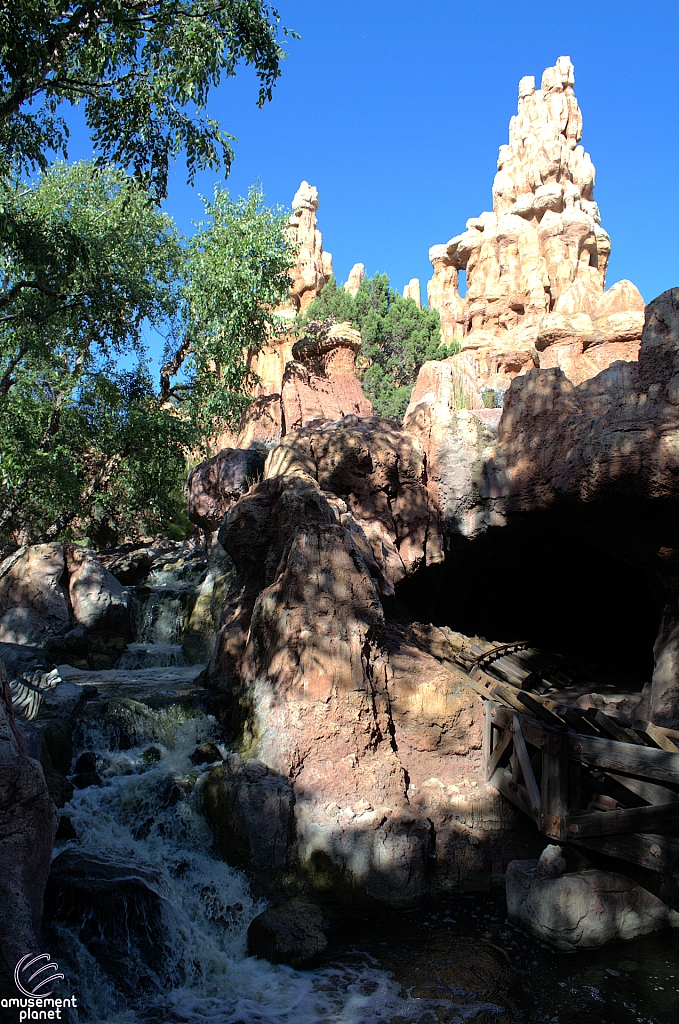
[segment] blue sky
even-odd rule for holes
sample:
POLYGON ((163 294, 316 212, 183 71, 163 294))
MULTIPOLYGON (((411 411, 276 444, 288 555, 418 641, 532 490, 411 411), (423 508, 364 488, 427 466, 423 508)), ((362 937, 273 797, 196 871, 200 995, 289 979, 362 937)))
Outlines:
MULTIPOLYGON (((570 56, 575 66, 576 91, 584 116, 583 142, 597 168, 596 198, 613 245, 608 284, 625 277, 635 281, 646 301, 679 282, 679 0, 409 0, 278 0, 283 23, 301 33, 302 39, 286 41, 288 56, 272 102, 259 111, 255 78, 246 68, 214 92, 209 111, 238 140, 232 172, 227 183, 232 194, 245 193, 253 180, 260 179, 268 202, 288 205, 302 178, 317 186, 320 194, 319 225, 341 281, 356 261, 365 263, 368 273, 385 272, 399 289, 414 275, 424 284, 430 275, 428 248, 464 230, 466 219, 492 207, 491 190, 499 146, 507 140, 508 120, 516 110, 517 84, 524 74, 539 76, 562 53, 570 56)), ((194 188, 187 187, 183 164, 172 168, 167 208, 185 232, 201 214, 200 192, 211 196, 217 175, 200 174, 194 188)), ((75 119, 71 158, 87 155, 88 147, 75 119)))

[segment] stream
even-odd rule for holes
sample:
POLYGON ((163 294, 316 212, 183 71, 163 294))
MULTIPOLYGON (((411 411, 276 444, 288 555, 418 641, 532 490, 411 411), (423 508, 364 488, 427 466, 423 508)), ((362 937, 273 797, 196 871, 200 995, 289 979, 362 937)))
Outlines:
POLYGON ((115 861, 150 881, 160 910, 154 918, 132 900, 129 905, 136 920, 107 921, 105 896, 100 905, 101 926, 54 919, 47 929, 48 947, 80 1001, 78 1021, 105 1024, 388 1024, 527 1021, 568 1024, 676 1024, 679 1007, 679 934, 666 933, 585 953, 557 953, 507 924, 503 893, 474 893, 442 898, 409 912, 382 911, 362 920, 333 921, 328 933, 330 948, 315 970, 298 971, 247 956, 247 925, 266 905, 252 893, 246 874, 227 865, 212 852, 212 833, 201 811, 201 790, 210 768, 190 758, 200 744, 211 741, 225 754, 219 725, 186 686, 203 666, 187 667, 178 622, 186 605, 183 585, 164 580, 137 592, 133 642, 115 670, 96 673, 99 693, 81 712, 74 739, 74 764, 84 751, 96 756, 97 783, 77 789, 64 811, 74 829, 70 838, 56 842, 55 857, 67 852, 115 861), (102 933, 117 935, 113 945, 102 940, 102 933))

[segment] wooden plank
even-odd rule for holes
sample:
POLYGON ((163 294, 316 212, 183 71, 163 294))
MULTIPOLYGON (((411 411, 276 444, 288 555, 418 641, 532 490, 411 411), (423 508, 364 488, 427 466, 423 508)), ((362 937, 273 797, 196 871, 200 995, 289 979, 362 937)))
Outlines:
POLYGON ((558 716, 555 712, 551 710, 542 702, 536 699, 535 696, 526 692, 518 692, 517 698, 525 708, 547 724, 558 729, 563 729, 567 728, 565 721, 558 716))
POLYGON ((582 808, 582 766, 578 763, 568 760, 568 809, 570 813, 579 813, 582 808))
POLYGON ((527 791, 523 786, 519 785, 511 779, 511 775, 505 768, 498 768, 491 778, 490 783, 496 789, 529 817, 532 817, 530 802, 527 791))
POLYGON ((665 804, 615 810, 602 812, 598 811, 587 812, 577 815, 567 815, 565 838, 585 838, 593 836, 633 832, 660 832, 679 823, 679 802, 665 804))
POLYGON ((679 754, 644 746, 638 746, 598 737, 592 737, 568 732, 569 757, 601 769, 621 772, 672 784, 679 784, 679 754))
POLYGON ((517 753, 530 803, 533 817, 538 821, 541 807, 541 795, 532 768, 518 716, 515 715, 513 721, 514 746, 517 753))
MULTIPOLYGON (((526 742, 533 746, 541 748, 547 731, 553 731, 531 716, 525 713, 522 706, 522 713, 518 715, 526 742)), ((491 710, 493 721, 499 728, 504 728, 512 722, 513 712, 507 707, 498 703, 493 703, 491 710)))
POLYGON ((568 736, 564 732, 549 732, 543 746, 542 762, 541 799, 542 811, 540 822, 540 828, 546 835, 559 839, 565 838, 565 823, 569 808, 568 783, 569 779, 568 760, 568 736))
POLYGON ((500 761, 513 739, 513 735, 509 724, 504 730, 495 748, 490 755, 488 764, 487 773, 488 778, 492 777, 498 767, 500 761))
POLYGON ((651 834, 633 833, 625 835, 616 835, 568 840, 574 844, 648 869, 670 875, 679 876, 679 839, 651 834))
POLYGON ((659 748, 669 752, 679 753, 679 747, 666 735, 664 731, 652 723, 644 721, 637 721, 632 725, 635 730, 652 741, 659 748))
POLYGON ((620 725, 614 720, 598 709, 592 717, 596 725, 606 734, 617 741, 641 745, 643 742, 637 734, 632 730, 620 725))
POLYGON ((642 780, 616 774, 608 772, 607 776, 648 802, 650 804, 657 804, 679 802, 679 795, 664 787, 642 780))
POLYGON ((491 708, 488 701, 484 701, 483 710, 484 708, 484 727, 482 748, 483 766, 485 777, 488 778, 488 767, 489 761, 492 751, 492 727, 491 708))

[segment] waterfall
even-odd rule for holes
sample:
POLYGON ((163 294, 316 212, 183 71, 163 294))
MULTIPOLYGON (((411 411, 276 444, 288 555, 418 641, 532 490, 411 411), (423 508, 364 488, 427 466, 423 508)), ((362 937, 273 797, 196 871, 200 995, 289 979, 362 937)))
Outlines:
MULTIPOLYGON (((393 1017, 415 1021, 434 1008, 431 1000, 401 998, 398 984, 385 972, 369 964, 362 967, 339 965, 302 972, 247 956, 247 927, 264 905, 252 895, 245 874, 216 859, 211 852, 212 835, 200 809, 200 789, 208 775, 189 758, 199 743, 219 740, 220 731, 215 719, 199 710, 186 710, 177 705, 155 710, 140 702, 126 701, 130 721, 124 737, 97 708, 80 720, 76 733, 76 758, 81 750, 96 751, 97 770, 103 785, 77 790, 65 810, 78 838, 56 848, 56 857, 68 850, 108 863, 113 862, 152 881, 164 904, 162 934, 152 933, 157 947, 151 963, 142 961, 142 944, 124 930, 130 922, 118 921, 115 928, 123 931, 124 963, 112 964, 105 896, 89 920, 53 920, 49 927, 50 948, 80 1000, 81 1020, 101 1024, 165 1024, 188 1021, 201 1024, 379 1024, 393 1017), (132 736, 136 745, 123 750, 132 736)), ((467 1020, 485 1007, 478 1002, 469 1007, 454 1006, 467 1020)))

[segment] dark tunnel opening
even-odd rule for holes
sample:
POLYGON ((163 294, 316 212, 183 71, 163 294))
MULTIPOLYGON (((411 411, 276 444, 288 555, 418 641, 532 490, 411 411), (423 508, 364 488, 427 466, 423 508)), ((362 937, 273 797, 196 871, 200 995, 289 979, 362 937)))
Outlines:
POLYGON ((427 567, 400 583, 397 593, 398 604, 410 619, 428 622, 491 641, 506 642, 521 640, 564 656, 590 679, 614 683, 627 690, 639 690, 652 678, 653 650, 662 610, 654 597, 647 573, 636 565, 610 556, 580 532, 564 530, 563 520, 548 516, 532 515, 505 527, 493 528, 472 541, 457 540, 443 564, 427 567))

